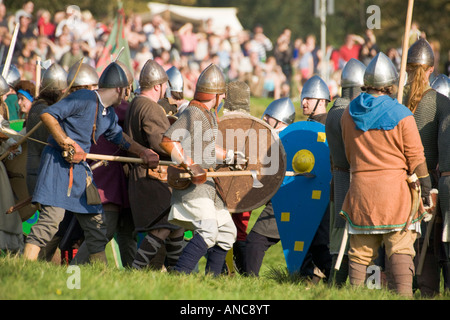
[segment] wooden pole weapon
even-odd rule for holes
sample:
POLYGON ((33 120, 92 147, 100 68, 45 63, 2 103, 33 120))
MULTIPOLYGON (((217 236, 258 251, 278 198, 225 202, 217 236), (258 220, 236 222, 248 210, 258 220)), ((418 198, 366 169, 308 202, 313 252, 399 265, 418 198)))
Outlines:
POLYGON ((409 35, 411 26, 413 9, 414 4, 414 0, 409 0, 408 3, 407 14, 405 26, 405 32, 403 40, 402 55, 400 73, 397 100, 401 103, 403 103, 403 90, 406 74, 406 69, 407 55, 409 40, 409 35))

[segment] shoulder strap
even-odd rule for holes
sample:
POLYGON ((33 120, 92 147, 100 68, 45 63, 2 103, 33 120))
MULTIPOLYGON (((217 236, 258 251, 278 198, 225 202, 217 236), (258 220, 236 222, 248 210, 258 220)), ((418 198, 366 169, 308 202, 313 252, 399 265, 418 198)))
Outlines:
POLYGON ((97 144, 95 137, 96 127, 97 118, 98 114, 99 104, 99 99, 97 95, 96 96, 96 108, 94 121, 92 133, 92 139, 95 145, 96 144, 97 144))

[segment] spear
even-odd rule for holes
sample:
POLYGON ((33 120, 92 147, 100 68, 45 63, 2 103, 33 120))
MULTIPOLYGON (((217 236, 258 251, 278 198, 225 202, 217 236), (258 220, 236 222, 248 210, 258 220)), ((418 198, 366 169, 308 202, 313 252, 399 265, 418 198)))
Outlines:
POLYGON ((3 69, 2 74, 3 78, 5 78, 6 79, 10 68, 11 62, 15 47, 17 39, 17 37, 19 29, 19 24, 18 22, 15 26, 12 37, 8 52, 3 69))
POLYGON ((403 100, 403 90, 405 79, 405 74, 407 58, 407 54, 409 41, 409 35, 411 26, 413 9, 414 4, 414 0, 409 0, 408 3, 407 14, 405 26, 405 32, 403 40, 402 55, 400 72, 399 85, 397 99, 401 104, 403 100))

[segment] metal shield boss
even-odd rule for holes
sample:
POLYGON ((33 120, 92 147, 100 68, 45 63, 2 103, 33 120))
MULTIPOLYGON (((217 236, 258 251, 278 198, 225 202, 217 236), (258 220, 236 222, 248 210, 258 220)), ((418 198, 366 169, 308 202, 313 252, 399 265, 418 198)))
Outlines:
POLYGON ((325 132, 325 126, 321 123, 309 121, 300 121, 290 125, 279 134, 286 153, 287 171, 295 171, 298 175, 285 177, 278 191, 272 198, 272 203, 288 270, 292 273, 299 271, 323 216, 327 209, 329 201, 331 175, 330 164, 330 154, 325 132))
MULTIPOLYGON (((219 180, 228 209, 232 213, 239 213, 254 210, 266 204, 272 197, 276 193, 282 182, 286 171, 286 157, 283 146, 280 141, 278 135, 267 123, 253 116, 240 112, 229 112, 218 120, 219 136, 216 144, 221 146, 226 150, 231 150, 241 152, 245 155, 247 162, 242 169, 247 170, 255 170, 256 175, 220 177, 219 180), (258 188, 254 187, 255 178, 263 185, 258 188)), ((233 171, 228 165, 220 165, 216 171, 233 171)))

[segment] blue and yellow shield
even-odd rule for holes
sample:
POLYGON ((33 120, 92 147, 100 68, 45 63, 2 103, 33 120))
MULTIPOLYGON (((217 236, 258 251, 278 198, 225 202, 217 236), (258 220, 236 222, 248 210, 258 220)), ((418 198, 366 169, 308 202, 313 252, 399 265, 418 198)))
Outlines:
POLYGON ((279 136, 286 153, 287 165, 286 171, 294 171, 297 175, 285 177, 277 193, 273 196, 272 201, 274 212, 287 265, 289 272, 293 273, 300 270, 304 259, 329 203, 331 175, 330 164, 330 154, 325 132, 325 127, 322 123, 307 121, 301 121, 292 124, 282 131, 279 136))

